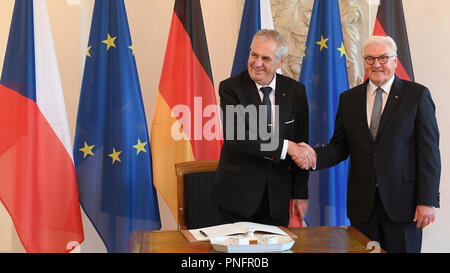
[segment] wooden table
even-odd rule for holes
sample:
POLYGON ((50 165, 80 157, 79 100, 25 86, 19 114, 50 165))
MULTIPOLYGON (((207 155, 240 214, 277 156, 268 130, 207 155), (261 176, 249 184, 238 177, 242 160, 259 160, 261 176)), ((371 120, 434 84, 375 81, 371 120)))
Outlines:
MULTIPOLYGON (((373 251, 366 248, 370 240, 352 226, 346 227, 322 226, 324 227, 290 228, 288 229, 297 236, 295 243, 290 250, 295 253, 365 253, 373 251)), ((215 252, 209 241, 205 242, 195 242, 191 243, 184 237, 180 231, 176 230, 172 231, 133 231, 130 236, 127 252, 136 253, 210 253, 215 252)), ((386 251, 380 249, 381 253, 386 251)))

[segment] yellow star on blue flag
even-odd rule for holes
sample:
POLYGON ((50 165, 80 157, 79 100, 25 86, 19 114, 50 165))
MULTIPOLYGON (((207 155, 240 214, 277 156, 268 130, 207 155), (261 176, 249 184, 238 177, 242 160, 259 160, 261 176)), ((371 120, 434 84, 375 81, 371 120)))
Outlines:
POLYGON ((121 162, 121 161, 120 157, 119 157, 122 152, 123 151, 116 151, 114 147, 113 146, 113 152, 111 154, 107 155, 112 158, 112 164, 113 164, 117 161, 121 162))
POLYGON ((92 150, 93 149, 95 145, 88 145, 85 140, 84 145, 84 147, 80 148, 79 151, 82 151, 84 155, 82 156, 85 158, 89 155, 93 156, 95 155, 92 150))
POLYGON ((341 46, 342 47, 336 49, 340 52, 340 57, 344 56, 345 55, 346 57, 347 53, 346 55, 346 50, 344 46, 344 44, 342 41, 341 46))
POLYGON ((132 147, 135 148, 137 151, 136 155, 139 155, 140 152, 147 152, 145 148, 145 146, 147 143, 148 142, 143 142, 143 143, 139 140, 141 139, 138 139, 138 143, 132 147))
POLYGON ((322 34, 320 40, 321 41, 317 41, 316 44, 320 45, 320 50, 321 52, 323 48, 327 48, 328 50, 327 41, 330 39, 328 38, 325 39, 322 34))
POLYGON ((108 32, 107 37, 107 39, 102 41, 103 44, 104 42, 107 46, 107 50, 109 50, 111 46, 112 47, 116 48, 115 41, 117 38, 117 36, 113 37, 112 38, 108 32))

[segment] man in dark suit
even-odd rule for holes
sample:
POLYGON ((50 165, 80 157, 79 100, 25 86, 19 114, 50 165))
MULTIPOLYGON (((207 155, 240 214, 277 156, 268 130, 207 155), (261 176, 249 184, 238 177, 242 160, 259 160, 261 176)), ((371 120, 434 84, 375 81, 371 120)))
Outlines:
POLYGON ((421 252, 422 230, 435 219, 435 207, 439 207, 440 156, 439 145, 439 133, 435 115, 435 107, 428 89, 419 84, 399 79, 394 73, 397 66, 396 46, 391 37, 372 36, 367 39, 363 47, 365 71, 369 79, 364 83, 344 92, 340 96, 333 137, 328 145, 312 149, 305 144, 300 144, 305 150, 304 156, 294 160, 305 168, 316 165, 316 169, 328 168, 344 160, 350 155, 351 165, 348 179, 347 202, 347 213, 352 224, 369 238, 380 243, 381 247, 390 252, 421 252))
POLYGON ((267 224, 288 226, 289 220, 289 210, 291 197, 293 206, 302 219, 306 213, 308 192, 307 188, 308 172, 300 169, 289 157, 301 151, 297 143, 308 141, 308 107, 305 89, 303 85, 294 80, 276 73, 277 69, 281 68, 287 54, 287 45, 283 35, 273 30, 261 30, 254 36, 248 61, 248 70, 221 82, 219 87, 220 103, 223 115, 224 140, 218 168, 216 173, 213 194, 224 222, 250 221, 267 224))

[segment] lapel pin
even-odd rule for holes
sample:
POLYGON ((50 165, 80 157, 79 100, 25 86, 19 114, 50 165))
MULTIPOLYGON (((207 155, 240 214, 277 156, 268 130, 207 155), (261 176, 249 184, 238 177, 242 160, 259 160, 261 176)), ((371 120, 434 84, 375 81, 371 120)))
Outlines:
POLYGON ((395 98, 396 99, 400 98, 396 95, 395 98))

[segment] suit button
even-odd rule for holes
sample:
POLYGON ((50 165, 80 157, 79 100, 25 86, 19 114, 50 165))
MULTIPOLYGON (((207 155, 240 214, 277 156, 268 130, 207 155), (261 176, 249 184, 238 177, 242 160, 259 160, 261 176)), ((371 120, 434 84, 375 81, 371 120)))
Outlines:
POLYGON ((378 153, 374 153, 373 156, 376 157, 378 156, 378 153))
POLYGON ((266 177, 267 175, 264 171, 262 174, 263 177, 266 177))

